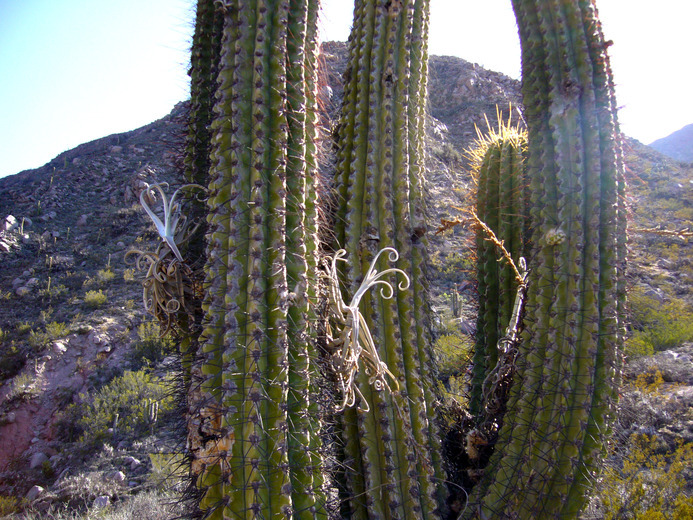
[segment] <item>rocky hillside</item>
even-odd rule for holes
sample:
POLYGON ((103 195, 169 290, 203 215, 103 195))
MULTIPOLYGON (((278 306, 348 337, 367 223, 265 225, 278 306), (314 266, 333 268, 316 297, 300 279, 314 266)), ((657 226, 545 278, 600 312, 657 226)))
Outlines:
POLYGON ((693 124, 690 124, 665 137, 652 142, 649 146, 669 157, 679 161, 688 162, 693 162, 693 124))
MULTIPOLYGON (((121 498, 132 492, 156 487, 151 477, 169 463, 180 438, 174 405, 160 390, 174 361, 142 307, 141 273, 123 260, 128 249, 154 250, 158 235, 137 202, 145 182, 166 182, 180 186, 179 164, 187 105, 182 102, 165 118, 131 132, 109 136, 65 152, 43 167, 0 179, 0 470, 0 517, 4 497, 24 497, 29 493, 39 511, 59 502, 82 508, 121 498), (162 404, 152 416, 151 405, 158 399, 162 404), (117 401, 132 394, 131 402, 117 401), (115 409, 107 403, 121 402, 115 409)), ((629 139, 626 152, 631 188, 633 264, 629 275, 642 309, 635 327, 647 331, 652 317, 648 306, 680 312, 675 330, 660 333, 670 339, 639 337, 638 352, 671 351, 660 363, 680 359, 683 372, 665 371, 677 392, 676 418, 646 425, 668 442, 693 442, 691 355, 686 326, 691 320, 693 265, 690 242, 685 233, 671 234, 666 231, 693 229, 693 169, 629 139)), ((477 128, 496 125, 496 106, 519 121, 519 82, 453 57, 432 57, 430 61, 428 156, 428 191, 431 232, 442 218, 457 216, 473 190, 464 151, 473 144, 477 128)), ((473 332, 475 297, 470 236, 462 229, 431 237, 435 303, 441 325, 473 332), (460 288, 464 313, 454 321, 448 309, 451 288, 460 288)), ((346 46, 342 43, 325 43, 322 57, 325 136, 329 135, 342 95, 340 79, 346 63, 346 46)), ((646 421, 630 420, 622 432, 637 431, 646 421)), ((325 164, 330 165, 330 145, 324 144, 325 164)), ((649 367, 627 374, 632 380, 649 367)))

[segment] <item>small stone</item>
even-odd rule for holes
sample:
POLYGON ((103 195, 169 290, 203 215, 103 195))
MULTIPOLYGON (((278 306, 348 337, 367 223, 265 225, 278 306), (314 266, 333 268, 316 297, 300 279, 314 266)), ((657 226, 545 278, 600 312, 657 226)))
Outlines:
POLYGON ((85 226, 87 225, 88 215, 86 214, 82 214, 78 220, 76 224, 76 226, 85 226))
POLYGON ((110 153, 118 153, 122 152, 123 149, 122 146, 115 145, 110 147, 110 153))
POLYGON ((52 349, 54 353, 59 355, 63 354, 67 351, 67 347, 64 342, 60 341, 55 341, 52 345, 52 349))
POLYGON ((22 274, 23 277, 28 277, 32 275, 31 271, 27 270, 25 270, 22 274))
POLYGON ((40 486, 36 485, 34 485, 27 493, 25 497, 27 501, 31 501, 30 502, 35 500, 41 495, 44 490, 44 488, 40 486))
POLYGON ((93 505, 94 508, 100 509, 108 506, 110 502, 110 497, 106 495, 102 495, 95 498, 93 505))
POLYGON ((8 232, 12 231, 18 228, 19 224, 16 218, 12 215, 8 215, 4 220, 3 225, 3 229, 8 232))
POLYGON ((39 282, 40 281, 36 278, 30 278, 25 285, 30 288, 36 286, 39 282))
POLYGON ((23 279, 18 277, 19 278, 15 278, 12 282, 12 286, 14 290, 21 286, 25 283, 23 279))
POLYGON ((25 286, 23 286, 16 289, 15 292, 16 295, 21 297, 25 296, 31 292, 31 289, 25 286))
POLYGON ((30 469, 34 469, 41 466, 44 462, 48 460, 48 456, 45 453, 41 452, 37 452, 32 455, 32 456, 30 460, 30 469))
POLYGON ((108 474, 107 473, 106 479, 118 483, 122 483, 124 482, 126 478, 125 474, 121 471, 115 471, 108 474))
POLYGON ((130 464, 130 468, 132 472, 133 471, 137 469, 142 464, 141 461, 133 457, 126 457, 126 462, 130 464), (131 459, 129 460, 127 460, 127 459, 131 459))
POLYGON ((9 412, 4 416, 5 423, 6 422, 8 424, 14 423, 16 420, 16 413, 13 411, 9 412))
POLYGON ((12 249, 11 248, 10 244, 3 240, 0 240, 0 251, 8 252, 12 249))

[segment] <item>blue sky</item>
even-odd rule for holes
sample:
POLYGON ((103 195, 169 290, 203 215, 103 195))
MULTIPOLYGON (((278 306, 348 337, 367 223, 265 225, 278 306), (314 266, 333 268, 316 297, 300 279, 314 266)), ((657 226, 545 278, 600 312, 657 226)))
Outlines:
MULTIPOLYGON (((194 13, 194 0, 0 0, 0 177, 45 164, 61 152, 100 137, 137 128, 167 114, 177 102, 188 98, 188 53, 194 13)), ((607 38, 614 40, 611 52, 623 131, 647 144, 693 122, 693 106, 688 92, 693 79, 686 55, 692 50, 690 22, 693 17, 693 3, 676 0, 597 0, 607 38)), ((432 0, 431 53, 454 55, 519 79, 520 51, 510 0, 432 0)), ((324 39, 345 40, 349 32, 352 4, 345 0, 323 0, 324 11, 322 18, 324 39)))

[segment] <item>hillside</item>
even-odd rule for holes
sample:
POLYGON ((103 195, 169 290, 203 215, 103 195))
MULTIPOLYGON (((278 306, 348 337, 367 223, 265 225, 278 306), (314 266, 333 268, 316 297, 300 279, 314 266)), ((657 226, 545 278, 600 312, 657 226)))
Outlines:
POLYGON ((673 159, 684 162, 693 162, 693 124, 689 124, 667 136, 650 143, 650 147, 673 159))
MULTIPOLYGON (((0 497, 24 497, 38 484, 34 505, 40 512, 58 503, 77 508, 93 507, 99 496, 117 502, 135 491, 160 489, 158 478, 183 440, 177 408, 164 383, 175 367, 171 341, 158 339, 158 330, 142 309, 142 274, 123 259, 129 249, 154 250, 159 237, 137 201, 146 181, 181 185, 179 169, 188 105, 182 102, 166 117, 134 131, 105 137, 66 151, 41 168, 0 179, 0 423, 0 497), (111 409, 107 402, 132 397, 111 409), (157 399, 161 404, 153 417, 151 405, 157 399)), ((661 368, 666 377, 658 387, 661 395, 640 400, 655 408, 654 417, 623 422, 622 440, 645 427, 668 445, 693 442, 692 335, 685 326, 693 317, 693 257, 689 238, 664 233, 668 230, 693 229, 693 169, 633 140, 625 141, 632 215, 630 282, 637 296, 639 320, 635 325, 638 353, 650 355, 656 350, 663 353, 625 371, 628 381, 661 368), (650 307, 679 312, 665 343, 636 333, 649 330, 650 307), (658 398, 671 408, 665 421, 656 413, 658 398), (683 365, 671 368, 678 355, 683 365)), ((476 296, 470 235, 462 230, 433 236, 440 219, 458 215, 473 189, 465 153, 476 137, 476 126, 496 125, 496 105, 507 115, 511 103, 515 121, 521 97, 518 82, 455 57, 430 58, 427 192, 429 212, 434 301, 441 329, 473 332, 476 296), (452 287, 459 287, 464 311, 456 321, 448 310, 452 287)), ((328 136, 342 98, 341 74, 346 64, 346 44, 326 43, 323 47, 324 79, 328 86, 324 134, 328 136)), ((323 164, 330 165, 330 146, 325 142, 323 164)), ((641 413, 636 402, 627 413, 641 413)))

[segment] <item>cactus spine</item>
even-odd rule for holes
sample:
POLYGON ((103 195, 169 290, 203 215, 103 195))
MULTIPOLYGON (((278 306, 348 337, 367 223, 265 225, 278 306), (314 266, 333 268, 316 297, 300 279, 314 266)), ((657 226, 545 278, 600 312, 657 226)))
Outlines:
MULTIPOLYGON (((433 418, 433 396, 429 381, 432 376, 425 279, 425 224, 422 205, 423 127, 425 119, 427 42, 429 2, 425 0, 395 2, 358 0, 355 7, 338 140, 337 190, 339 198, 335 233, 338 243, 349 253, 345 270, 346 293, 354 295, 377 252, 386 247, 394 247, 400 254, 398 265, 411 279, 411 287, 386 300, 378 291, 362 295, 361 309, 382 359, 399 383, 400 392, 377 391, 368 383, 369 375, 362 370, 355 377, 366 402, 343 413, 343 434, 348 507, 342 513, 353 518, 433 518, 439 505, 440 462, 439 441, 433 418)), ((389 268, 386 255, 381 255, 377 267, 378 272, 389 268)))
POLYGON ((308 155, 314 147, 314 116, 310 90, 315 84, 317 0, 227 1, 223 6, 223 37, 218 65, 219 73, 211 134, 205 277, 204 327, 190 400, 196 412, 191 415, 188 433, 193 475, 202 494, 200 507, 206 518, 312 518, 323 515, 320 496, 321 468, 316 458, 317 430, 309 399, 313 354, 306 330, 311 321, 307 297, 314 293, 316 232, 313 188, 314 164, 308 155))
POLYGON ((528 172, 530 187, 533 250, 526 308, 525 329, 507 413, 495 449, 484 476, 474 490, 466 510, 466 518, 575 518, 584 503, 584 495, 600 457, 614 390, 615 351, 619 341, 622 275, 625 233, 621 202, 618 197, 622 183, 616 129, 613 92, 606 48, 593 1, 513 0, 522 46, 523 74, 523 95, 529 134, 528 172))
MULTIPOLYGON (((521 257, 528 257, 528 242, 525 231, 527 203, 526 196, 524 156, 527 144, 526 134, 513 127, 510 119, 504 124, 499 116, 499 129, 478 140, 476 149, 470 154, 475 162, 475 170, 477 181, 477 202, 476 213, 479 219, 489 227, 518 266, 521 257)), ((483 229, 477 229, 476 245, 479 306, 470 398, 470 412, 476 416, 481 412, 483 381, 498 362, 497 343, 510 323, 518 284, 514 270, 507 260, 499 258, 498 248, 483 229)))

